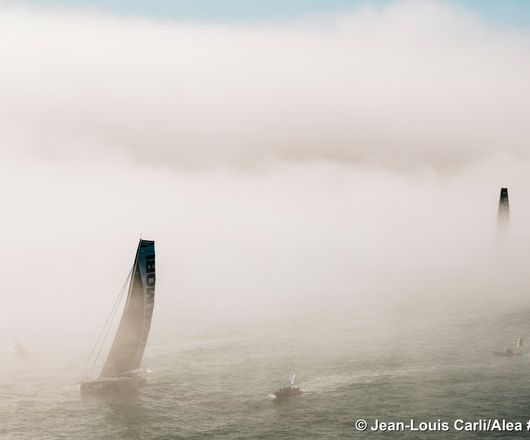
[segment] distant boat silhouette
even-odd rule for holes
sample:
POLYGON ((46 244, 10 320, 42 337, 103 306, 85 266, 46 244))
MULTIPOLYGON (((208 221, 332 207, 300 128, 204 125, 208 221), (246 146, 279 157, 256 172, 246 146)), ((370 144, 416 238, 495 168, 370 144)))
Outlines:
POLYGON ((493 354, 497 356, 507 357, 518 356, 522 356, 523 354, 522 348, 523 346, 523 339, 522 337, 518 337, 516 343, 516 348, 514 349, 508 346, 502 351, 494 351, 493 354))
MULTIPOLYGON (((126 281, 129 285, 126 303, 114 340, 99 377, 94 380, 85 380, 80 383, 81 394, 104 394, 116 392, 127 392, 136 390, 145 380, 140 369, 142 359, 149 333, 154 305, 154 299, 156 278, 155 271, 155 252, 154 241, 142 240, 140 240, 132 269, 126 281)), ((104 331, 100 335, 104 334, 106 337, 110 323, 108 318, 104 331)), ((104 336, 102 340, 97 342, 92 354, 100 341, 100 351, 104 341, 104 336)), ((117 301, 109 319, 115 312, 119 301, 117 301)), ((126 283, 120 294, 120 298, 125 290, 126 283)), ((99 358, 98 351, 94 362, 99 358)))
POLYGON ((294 386, 294 381, 296 376, 295 374, 291 374, 290 379, 290 385, 288 386, 281 387, 274 391, 274 396, 277 398, 285 398, 290 397, 299 396, 303 394, 303 391, 298 386, 294 386))
POLYGON ((509 205, 508 188, 501 188, 498 209, 498 222, 499 226, 504 226, 508 224, 510 215, 509 205))
POLYGON ((14 348, 16 353, 18 357, 25 357, 27 354, 27 352, 24 346, 17 340, 16 342, 15 340, 14 348))

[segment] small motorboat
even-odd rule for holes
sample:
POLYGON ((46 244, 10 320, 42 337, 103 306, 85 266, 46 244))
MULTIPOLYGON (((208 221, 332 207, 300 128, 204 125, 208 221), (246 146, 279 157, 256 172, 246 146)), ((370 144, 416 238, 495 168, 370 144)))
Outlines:
POLYGON ((277 390, 273 392, 276 398, 283 398, 290 397, 299 396, 303 394, 303 392, 300 388, 300 387, 291 386, 287 386, 285 387, 281 387, 277 390))
POLYGON ((274 396, 277 398, 284 398, 298 396, 302 395, 303 393, 299 386, 294 386, 295 374, 292 374, 291 373, 289 383, 290 381, 290 385, 282 387, 281 387, 275 391, 274 392, 274 396))

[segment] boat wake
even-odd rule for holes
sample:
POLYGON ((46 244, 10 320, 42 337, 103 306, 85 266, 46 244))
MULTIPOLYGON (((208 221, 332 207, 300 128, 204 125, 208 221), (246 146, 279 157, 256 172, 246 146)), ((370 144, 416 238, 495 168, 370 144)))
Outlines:
POLYGON ((365 384, 392 379, 393 378, 414 375, 420 373, 425 373, 439 369, 436 367, 428 367, 426 368, 408 368, 392 370, 368 371, 317 377, 309 380, 301 384, 305 392, 314 393, 327 392, 358 384, 365 384))

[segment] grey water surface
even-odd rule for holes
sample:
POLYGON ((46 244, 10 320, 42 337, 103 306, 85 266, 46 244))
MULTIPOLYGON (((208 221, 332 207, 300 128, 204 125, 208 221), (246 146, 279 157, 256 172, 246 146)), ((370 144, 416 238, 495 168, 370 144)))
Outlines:
POLYGON ((178 321, 166 328, 154 327, 144 358, 144 366, 149 369, 147 384, 131 399, 80 398, 78 386, 81 371, 94 335, 90 332, 69 336, 69 343, 43 339, 28 348, 27 356, 19 358, 13 350, 4 349, 0 371, 0 439, 292 439, 405 438, 508 438, 525 437, 527 433, 429 432, 358 432, 354 422, 361 417, 371 425, 376 420, 429 422, 494 418, 518 421, 530 420, 530 356, 507 358, 494 357, 491 352, 508 344, 514 345, 516 337, 530 333, 529 309, 485 314, 483 310, 440 310, 436 306, 410 304, 383 316, 359 313, 354 320, 327 316, 210 324, 178 321), (297 381, 305 393, 300 397, 277 401, 270 395, 275 388, 286 383, 290 372, 297 372, 297 381))

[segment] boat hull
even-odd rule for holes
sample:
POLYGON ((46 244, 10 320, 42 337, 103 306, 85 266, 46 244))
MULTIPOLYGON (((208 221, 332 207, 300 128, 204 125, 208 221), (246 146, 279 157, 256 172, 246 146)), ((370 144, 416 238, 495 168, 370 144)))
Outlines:
POLYGON ((86 381, 82 381, 80 384, 80 391, 82 396, 97 395, 101 396, 110 395, 123 395, 132 394, 138 391, 138 390, 145 382, 145 378, 141 377, 118 377, 114 378, 101 378, 96 380, 86 381))
POLYGON ((507 353, 503 351, 495 351, 491 352, 496 356, 501 357, 509 357, 520 356, 524 355, 520 352, 517 352, 507 353))

